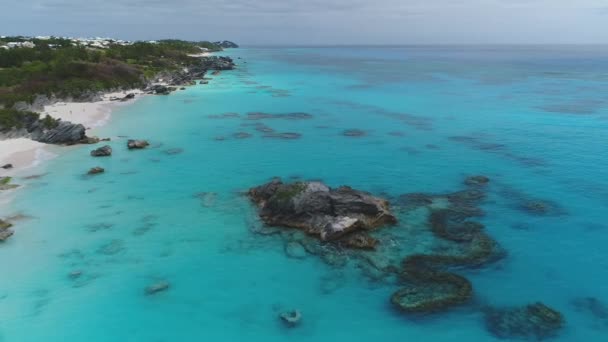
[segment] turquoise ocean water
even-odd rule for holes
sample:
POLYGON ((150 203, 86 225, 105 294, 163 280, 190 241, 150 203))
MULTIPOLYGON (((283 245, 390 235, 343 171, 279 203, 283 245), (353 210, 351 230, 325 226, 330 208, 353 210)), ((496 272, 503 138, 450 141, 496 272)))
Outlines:
MULTIPOLYGON (((14 237, 0 246, 3 272, 0 284, 0 341, 306 341, 495 341, 484 325, 480 305, 511 306, 540 301, 564 313, 568 324, 555 341, 608 341, 608 316, 572 304, 579 298, 592 297, 608 305, 608 222, 608 47, 554 47, 249 48, 228 51, 240 65, 237 70, 215 75, 209 85, 198 85, 168 96, 147 97, 114 112, 111 122, 95 133, 113 138, 114 156, 103 160, 89 157, 90 145, 73 148, 30 174, 43 174, 42 178, 15 180, 26 186, 9 206, 0 208, 0 217, 21 213, 32 218, 16 221, 14 237), (281 236, 262 236, 253 232, 260 224, 243 191, 276 176, 288 179, 321 179, 332 187, 344 184, 391 198, 410 192, 446 193, 463 189, 463 177, 480 173, 492 178, 482 220, 488 233, 508 252, 503 260, 482 268, 457 270, 474 282, 474 304, 423 318, 404 316, 391 308, 388 298, 398 287, 391 281, 371 280, 354 261, 343 268, 331 267, 313 255, 300 259, 287 258, 281 236), (303 313, 302 325, 286 329, 277 318, 279 311, 296 308, 303 313), (245 119, 248 112, 275 114, 302 112, 312 114, 310 119, 291 120, 278 116, 257 121, 245 119), (527 201, 543 201, 553 208, 547 215, 534 215, 520 208, 527 201), (265 138, 257 122, 280 132, 300 133, 300 139, 265 138), (126 150, 126 136, 151 140, 152 148, 136 152, 126 150), (171 289, 153 296, 144 295, 144 287, 160 280, 170 281, 171 289), (106 173, 93 178, 82 175, 95 165, 106 167, 106 173), (362 138, 341 135, 347 128, 366 131, 362 138), (237 132, 251 133, 251 138, 235 138, 237 132), (75 279, 69 275, 74 270, 82 273, 75 279)), ((399 226, 389 228, 413 254, 432 245, 432 236, 402 216, 399 226)))

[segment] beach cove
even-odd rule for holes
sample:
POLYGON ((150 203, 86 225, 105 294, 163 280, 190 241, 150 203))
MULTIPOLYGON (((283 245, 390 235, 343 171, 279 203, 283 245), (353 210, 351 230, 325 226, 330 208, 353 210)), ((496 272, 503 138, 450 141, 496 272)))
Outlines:
POLYGON ((597 309, 608 303, 606 245, 604 216, 608 187, 602 173, 608 166, 602 143, 608 127, 608 110, 600 100, 607 90, 606 51, 593 49, 574 55, 566 48, 493 49, 473 48, 407 47, 399 48, 288 48, 231 50, 228 54, 239 61, 238 69, 213 76, 209 84, 192 86, 167 96, 143 96, 130 105, 114 107, 109 122, 105 111, 91 115, 87 125, 94 126, 94 135, 111 138, 112 157, 91 158, 90 151, 107 143, 66 147, 54 159, 33 166, 15 176, 14 182, 24 187, 0 208, 0 217, 13 217, 15 235, 0 245, 0 256, 6 261, 5 278, 0 285, 0 341, 178 341, 195 339, 284 341, 376 340, 403 339, 437 341, 495 341, 500 339, 486 326, 484 308, 518 307, 540 301, 564 314, 566 325, 552 338, 557 341, 601 341, 608 330, 608 322, 597 309), (483 174, 490 179, 479 207, 485 214, 476 218, 505 253, 500 259, 476 268, 455 269, 473 284, 474 298, 470 303, 436 314, 419 317, 400 313, 388 300, 399 287, 393 275, 384 275, 379 259, 361 258, 344 252, 344 261, 329 263, 317 255, 286 248, 304 240, 299 231, 285 228, 268 233, 246 191, 279 176, 285 182, 319 180, 333 188, 345 185, 388 199, 399 223, 374 232, 380 252, 394 247, 404 254, 449 252, 451 246, 433 236, 417 215, 404 209, 403 195, 417 193, 440 195, 466 190, 465 178, 483 174), (277 316, 293 309, 302 314, 299 326, 287 328, 277 316), (151 146, 142 150, 127 150, 127 139, 147 139, 151 146), (102 166, 107 172, 94 176, 84 175, 93 166, 102 166))

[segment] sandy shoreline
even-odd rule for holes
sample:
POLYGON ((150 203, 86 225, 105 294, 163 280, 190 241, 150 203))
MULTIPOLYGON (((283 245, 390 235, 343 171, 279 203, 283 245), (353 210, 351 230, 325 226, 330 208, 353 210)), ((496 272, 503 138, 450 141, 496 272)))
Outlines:
MULTIPOLYGON (((59 102, 45 106, 43 111, 40 113, 42 117, 48 114, 53 118, 71 122, 83 124, 88 130, 100 127, 108 123, 111 117, 112 110, 118 106, 131 104, 146 94, 141 90, 136 89, 103 94, 101 101, 93 102, 59 102), (135 98, 124 102, 110 100, 113 98, 121 98, 130 93, 135 94, 135 98)), ((42 162, 51 159, 56 156, 60 147, 37 142, 26 138, 0 140, 0 166, 8 164, 12 164, 13 168, 5 170, 0 168, 0 176, 18 176, 28 169, 37 166, 42 162)))
MULTIPOLYGON (((107 124, 111 118, 112 111, 117 107, 131 104, 144 97, 146 93, 140 89, 133 89, 116 92, 105 93, 100 101, 92 102, 58 102, 45 106, 43 110, 39 112, 42 117, 48 115, 56 119, 84 125, 88 136, 95 136, 94 130, 107 124), (128 94, 134 94, 135 98, 124 101, 119 101, 128 94)), ((13 139, 0 140, 0 167, 11 163, 12 168, 0 168, 0 177, 22 177, 27 176, 28 169, 34 168, 44 162, 58 156, 66 147, 41 143, 25 138, 17 138, 13 139)), ((10 201, 13 191, 9 190, 0 192, 0 206, 10 201)), ((211 52, 202 52, 188 56, 195 57, 204 57, 211 56, 211 52)), ((159 85, 165 85, 162 81, 159 85)))
POLYGON ((206 57, 211 56, 211 53, 209 52, 200 52, 202 53, 194 54, 189 54, 186 56, 193 57, 206 57))

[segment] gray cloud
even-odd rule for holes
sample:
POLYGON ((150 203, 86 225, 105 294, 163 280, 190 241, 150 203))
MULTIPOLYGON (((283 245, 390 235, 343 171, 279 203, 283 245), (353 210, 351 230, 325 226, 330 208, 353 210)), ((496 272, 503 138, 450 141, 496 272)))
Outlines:
POLYGON ((192 39, 230 39, 247 44, 336 44, 481 43, 608 43, 608 24, 605 17, 608 11, 604 0, 356 0, 106 0, 102 2, 79 0, 0 0, 0 34, 48 34, 82 36, 110 36, 129 39, 147 39, 169 37, 192 39))

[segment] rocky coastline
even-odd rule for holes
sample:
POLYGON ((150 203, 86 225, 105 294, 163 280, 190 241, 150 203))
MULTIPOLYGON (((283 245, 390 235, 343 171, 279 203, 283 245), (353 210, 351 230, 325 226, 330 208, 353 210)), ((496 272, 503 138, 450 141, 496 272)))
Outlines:
MULTIPOLYGON (((141 95, 167 95, 181 87, 197 84, 196 80, 202 80, 208 72, 216 72, 235 69, 236 65, 230 57, 211 56, 201 57, 197 58, 197 62, 180 70, 159 73, 153 79, 145 80, 143 88, 128 90, 126 94, 115 96, 110 96, 116 89, 111 92, 84 92, 76 97, 62 98, 57 96, 37 95, 31 103, 19 102, 15 104, 11 110, 20 111, 21 115, 15 115, 18 121, 13 123, 10 128, 0 126, 0 141, 10 141, 9 147, 18 149, 22 145, 12 144, 12 142, 28 141, 40 143, 40 146, 51 145, 67 146, 81 144, 88 144, 92 145, 109 140, 88 135, 86 131, 90 128, 81 123, 74 123, 66 120, 56 119, 47 114, 43 118, 40 113, 45 114, 45 108, 60 103, 81 103, 87 105, 102 101, 107 102, 127 102, 136 98, 135 92, 141 95)), ((14 189, 19 186, 10 183, 10 177, 19 173, 18 167, 12 168, 15 161, 8 153, 2 163, 9 167, 3 167, 0 179, 3 183, 0 191, 14 189)), ((140 149, 148 146, 146 141, 131 141, 129 147, 131 149, 140 149)), ((104 146, 94 150, 93 155, 111 155, 111 151, 104 146)), ((13 231, 5 227, 0 233, 1 241, 7 239, 12 235, 13 231)), ((101 168, 97 169, 90 169, 88 175, 98 174, 103 172, 101 168)), ((13 152, 21 152, 20 149, 13 152)), ((125 93, 121 91, 116 94, 125 93)), ((31 148, 29 143, 27 148, 31 148)))
MULTIPOLYGON (((14 105, 13 109, 28 113, 19 118, 19 122, 12 128, 0 127, 0 140, 20 138, 27 138, 41 143, 59 145, 89 144, 96 143, 100 140, 95 137, 89 137, 86 133, 87 127, 81 124, 54 119, 49 116, 41 117, 38 113, 43 113, 45 107, 60 102, 94 102, 101 101, 105 92, 84 92, 78 96, 65 98, 43 95, 36 96, 31 103, 19 102, 14 105)), ((203 79, 209 71, 233 70, 236 65, 230 57, 214 56, 201 57, 196 63, 180 70, 161 72, 152 79, 145 81, 140 91, 146 94, 166 95, 184 86, 196 85, 198 80, 203 79)), ((135 94, 130 93, 120 98, 113 98, 112 100, 125 102, 134 98, 135 94)), ((119 91, 114 89, 109 92, 119 91)))

